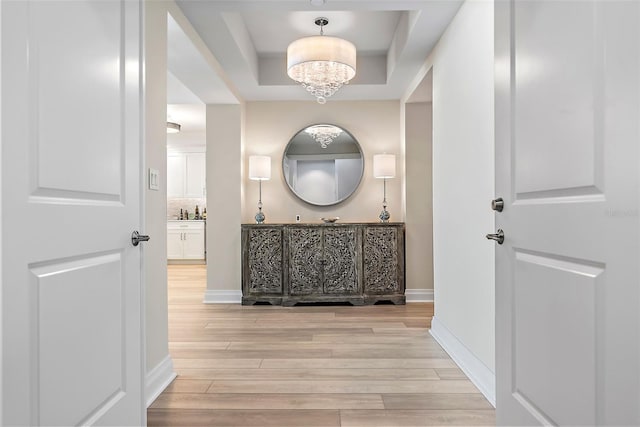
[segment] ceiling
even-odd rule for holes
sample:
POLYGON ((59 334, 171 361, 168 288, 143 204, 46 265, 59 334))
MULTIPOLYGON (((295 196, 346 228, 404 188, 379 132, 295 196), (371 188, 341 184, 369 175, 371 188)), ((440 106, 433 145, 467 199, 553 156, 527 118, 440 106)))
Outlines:
POLYGON ((289 43, 301 37, 319 34, 319 29, 314 23, 315 18, 322 16, 330 19, 324 34, 344 38, 354 43, 358 51, 356 78, 347 86, 342 88, 329 100, 382 100, 403 98, 433 48, 461 5, 463 0, 432 0, 414 1, 392 0, 326 0, 277 0, 176 0, 183 15, 182 19, 169 19, 169 54, 168 69, 178 82, 169 81, 169 103, 193 102, 194 98, 177 89, 186 89, 204 104, 223 103, 237 103, 239 98, 245 101, 290 100, 306 100, 313 101, 313 97, 286 76, 286 49, 289 43), (212 58, 205 57, 194 45, 194 35, 204 43, 212 58), (185 29, 184 16, 192 28, 185 29))

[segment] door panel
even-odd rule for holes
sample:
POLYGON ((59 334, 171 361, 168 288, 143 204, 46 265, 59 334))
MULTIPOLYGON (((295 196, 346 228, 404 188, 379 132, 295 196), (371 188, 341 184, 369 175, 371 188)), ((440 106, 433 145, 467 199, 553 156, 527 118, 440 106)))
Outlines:
POLYGON ((515 177, 516 199, 537 198, 543 195, 556 197, 600 193, 602 189, 602 122, 602 76, 601 67, 604 52, 599 38, 600 24, 595 12, 596 2, 583 1, 578 5, 574 2, 544 2, 537 4, 530 2, 517 3, 514 11, 515 79, 514 119, 515 177), (571 173, 567 173, 568 162, 571 164, 571 173), (570 16, 570 31, 566 28, 570 16), (558 100, 571 100, 569 104, 558 100))
POLYGON ((32 166, 33 181, 35 195, 66 196, 83 200, 96 199, 120 200, 123 177, 123 120, 122 109, 125 80, 121 68, 125 66, 126 59, 120 45, 125 36, 125 28, 121 19, 122 5, 105 2, 52 2, 33 3, 29 9, 28 53, 29 59, 29 123, 30 141, 34 154, 32 166), (95 144, 86 144, 87 135, 93 135, 95 144), (65 168, 59 168, 62 163, 68 163, 65 168), (78 161, 68 161, 70 156, 78 161))
POLYGON ((99 412, 107 410, 125 396, 125 373, 121 358, 125 347, 123 331, 125 327, 121 252, 71 261, 56 262, 31 269, 37 299, 33 322, 37 326, 38 348, 35 365, 39 393, 34 393, 32 398, 35 402, 40 397, 40 423, 44 425, 74 425, 85 424, 99 412), (58 393, 61 383, 66 385, 66 393, 58 393), (85 387, 88 382, 92 387, 85 387), (86 303, 94 300, 94 304, 86 303))
POLYGON ((597 306, 596 287, 604 269, 582 261, 559 258, 546 254, 534 254, 516 250, 515 256, 514 305, 515 365, 513 383, 514 397, 535 407, 539 415, 560 425, 595 425, 596 367, 595 362, 597 306), (552 300, 539 301, 539 295, 553 295, 552 300), (549 349, 563 349, 557 352, 549 349), (573 414, 570 418, 565 414, 573 414))
POLYGON ((640 425, 638 380, 640 376, 638 267, 639 250, 638 181, 640 94, 640 3, 621 1, 583 1, 579 2, 510 0, 495 2, 496 107, 496 196, 505 199, 504 211, 496 214, 496 228, 504 229, 505 243, 496 247, 496 337, 497 421, 501 425, 640 425))
POLYGON ((321 275, 323 258, 322 231, 313 227, 303 228, 290 228, 288 238, 289 242, 289 259, 290 295, 322 294, 323 289, 322 284, 323 279, 321 275))
POLYGON ((140 247, 132 247, 130 237, 133 230, 141 230, 141 204, 142 173, 141 160, 141 3, 133 1, 26 1, 1 3, 2 79, 2 211, 3 357, 3 425, 144 425, 140 247))

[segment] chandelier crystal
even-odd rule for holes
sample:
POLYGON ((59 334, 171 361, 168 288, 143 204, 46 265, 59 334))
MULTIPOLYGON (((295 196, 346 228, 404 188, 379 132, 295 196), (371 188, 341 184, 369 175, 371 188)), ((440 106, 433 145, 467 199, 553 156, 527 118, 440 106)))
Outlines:
POLYGON ((309 127, 305 129, 305 132, 311 136, 315 141, 321 145, 321 148, 327 148, 330 143, 342 133, 342 129, 335 126, 329 125, 315 125, 309 127))
POLYGON ((328 24, 328 19, 321 17, 315 20, 316 25, 319 25, 321 29, 320 36, 305 37, 292 42, 287 48, 287 73, 290 78, 299 83, 322 104, 339 89, 353 79, 356 73, 356 48, 351 42, 336 37, 324 36, 323 27, 328 24))

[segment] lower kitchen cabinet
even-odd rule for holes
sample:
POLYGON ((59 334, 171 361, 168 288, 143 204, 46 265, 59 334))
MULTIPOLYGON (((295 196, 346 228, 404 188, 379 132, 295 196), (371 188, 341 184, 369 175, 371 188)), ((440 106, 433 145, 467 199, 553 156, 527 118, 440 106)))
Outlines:
POLYGON ((170 260, 205 260, 205 225, 204 221, 168 221, 167 226, 167 258, 170 260))
POLYGON ((404 224, 400 223, 370 224, 284 224, 264 225, 248 224, 242 225, 242 262, 243 304, 254 304, 258 302, 267 302, 272 304, 293 305, 300 303, 348 302, 354 305, 373 304, 379 301, 388 301, 397 304, 405 304, 404 285, 405 276, 404 261, 404 224))

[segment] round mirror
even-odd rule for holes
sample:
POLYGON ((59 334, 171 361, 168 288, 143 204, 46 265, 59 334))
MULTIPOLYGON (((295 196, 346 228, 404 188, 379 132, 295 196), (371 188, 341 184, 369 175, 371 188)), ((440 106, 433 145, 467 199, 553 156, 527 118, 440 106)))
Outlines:
POLYGON ((295 195, 304 201, 313 205, 322 206, 327 206, 339 203, 351 196, 357 188, 363 175, 364 163, 362 151, 356 139, 347 131, 337 126, 329 124, 316 124, 306 127, 295 134, 286 147, 283 158, 283 173, 288 186, 295 195))

